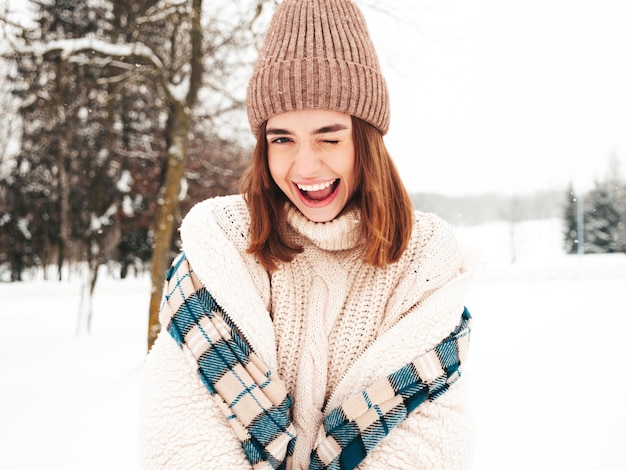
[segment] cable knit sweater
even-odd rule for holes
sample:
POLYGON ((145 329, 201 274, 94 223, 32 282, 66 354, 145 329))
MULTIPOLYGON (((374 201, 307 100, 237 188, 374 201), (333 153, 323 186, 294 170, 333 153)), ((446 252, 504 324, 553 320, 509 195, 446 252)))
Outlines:
MULTIPOLYGON (((200 202, 187 216, 180 230, 184 252, 202 283, 210 288, 220 305, 235 319, 246 339, 267 365, 279 375, 293 400, 293 420, 298 436, 292 462, 294 468, 306 468, 324 413, 340 405, 346 398, 401 367, 445 338, 457 325, 472 267, 448 225, 433 215, 418 213, 409 245, 398 262, 384 268, 376 268, 363 262, 364 247, 359 235, 359 212, 353 208, 329 223, 312 223, 293 207, 288 205, 289 233, 305 250, 291 261, 269 275, 254 258, 246 253, 249 216, 244 201, 237 195, 200 202)), ((146 361, 140 421, 140 445, 143 468, 166 469, 208 468, 251 468, 240 445, 218 406, 198 378, 194 361, 183 353, 166 332, 160 335, 146 361)), ((459 380, 439 399, 422 405, 372 451, 359 467, 363 469, 414 468, 463 468, 468 465, 471 440, 464 403, 463 380, 459 380)))

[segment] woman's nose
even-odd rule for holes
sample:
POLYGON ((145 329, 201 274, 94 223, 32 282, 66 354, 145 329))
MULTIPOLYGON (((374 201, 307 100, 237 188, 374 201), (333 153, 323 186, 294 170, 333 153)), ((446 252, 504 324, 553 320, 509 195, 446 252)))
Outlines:
POLYGON ((315 150, 311 145, 305 144, 301 144, 298 148, 295 158, 294 165, 294 170, 300 177, 307 177, 315 175, 319 170, 321 166, 321 161, 315 150))

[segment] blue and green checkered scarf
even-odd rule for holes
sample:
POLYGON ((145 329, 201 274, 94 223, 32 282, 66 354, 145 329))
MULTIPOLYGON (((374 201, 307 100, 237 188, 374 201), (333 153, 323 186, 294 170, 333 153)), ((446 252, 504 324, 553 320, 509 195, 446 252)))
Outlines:
MULTIPOLYGON (((197 361, 199 377, 210 393, 219 401, 253 468, 287 469, 297 437, 291 418, 291 400, 281 380, 269 369, 252 349, 240 331, 193 272, 184 254, 180 254, 167 273, 161 317, 167 319, 167 330, 181 348, 187 348, 197 361)), ((466 308, 456 329, 438 345, 388 376, 377 380, 364 390, 349 397, 343 404, 327 413, 316 446, 311 455, 310 469, 354 469, 375 448, 377 444, 421 404, 438 398, 458 379, 468 346, 471 318, 466 308)))

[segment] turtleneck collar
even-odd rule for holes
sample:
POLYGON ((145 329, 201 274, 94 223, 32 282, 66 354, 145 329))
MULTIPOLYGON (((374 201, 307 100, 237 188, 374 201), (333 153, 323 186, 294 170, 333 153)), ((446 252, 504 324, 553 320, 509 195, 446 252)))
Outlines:
POLYGON ((286 208, 287 212, 287 221, 292 228, 300 235, 310 240, 313 244, 322 249, 331 251, 351 249, 358 245, 361 238, 360 223, 360 213, 359 209, 353 206, 349 207, 334 219, 328 222, 314 222, 305 217, 296 207, 289 203, 286 208))

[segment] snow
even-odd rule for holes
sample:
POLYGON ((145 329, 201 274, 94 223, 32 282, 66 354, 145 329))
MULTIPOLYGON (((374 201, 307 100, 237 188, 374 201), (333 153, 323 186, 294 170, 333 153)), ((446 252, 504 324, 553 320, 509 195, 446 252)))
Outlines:
POLYGON ((183 79, 178 82, 177 84, 171 83, 168 84, 167 88, 170 95, 175 101, 182 104, 185 103, 189 93, 191 82, 191 78, 189 75, 185 75, 183 79))
POLYGON ((80 297, 80 281, 62 283, 39 281, 16 284, 0 284, 0 330, 3 336, 0 346, 0 378, 2 382, 0 406, 0 438, 3 450, 0 454, 0 468, 17 470, 42 468, 63 469, 135 469, 135 426, 139 380, 144 354, 148 303, 150 288, 148 279, 118 281, 104 279, 96 288, 92 336, 75 338, 80 297))
MULTIPOLYGON (((123 44, 113 44, 99 39, 95 37, 83 37, 81 38, 54 40, 32 47, 37 54, 42 56, 51 51, 58 50, 62 51, 62 57, 66 59, 76 53, 82 51, 96 51, 104 55, 115 57, 141 57, 151 62, 158 71, 164 68, 162 63, 158 56, 149 47, 144 44, 139 42, 123 44)), ((29 52, 29 48, 25 48, 20 52, 29 52)))
POLYGON ((125 193, 129 193, 131 190, 133 179, 130 171, 126 170, 123 170, 117 183, 116 187, 120 192, 125 193))
MULTIPOLYGON (((475 322, 466 372, 476 432, 475 469, 619 468, 624 437, 626 385, 619 377, 622 366, 622 338, 626 323, 622 302, 626 285, 626 255, 564 256, 560 251, 560 221, 551 220, 520 223, 513 227, 505 223, 458 229, 459 236, 482 251, 490 265, 481 273, 467 303, 475 322), (517 262, 510 263, 513 251, 517 262)), ((21 283, 0 283, 0 378, 1 382, 0 419, 0 468, 13 470, 42 468, 65 469, 136 469, 136 414, 145 343, 150 286, 147 277, 116 280, 102 276, 96 288, 92 335, 75 337, 80 296, 80 280, 57 282, 38 280, 21 283)))

